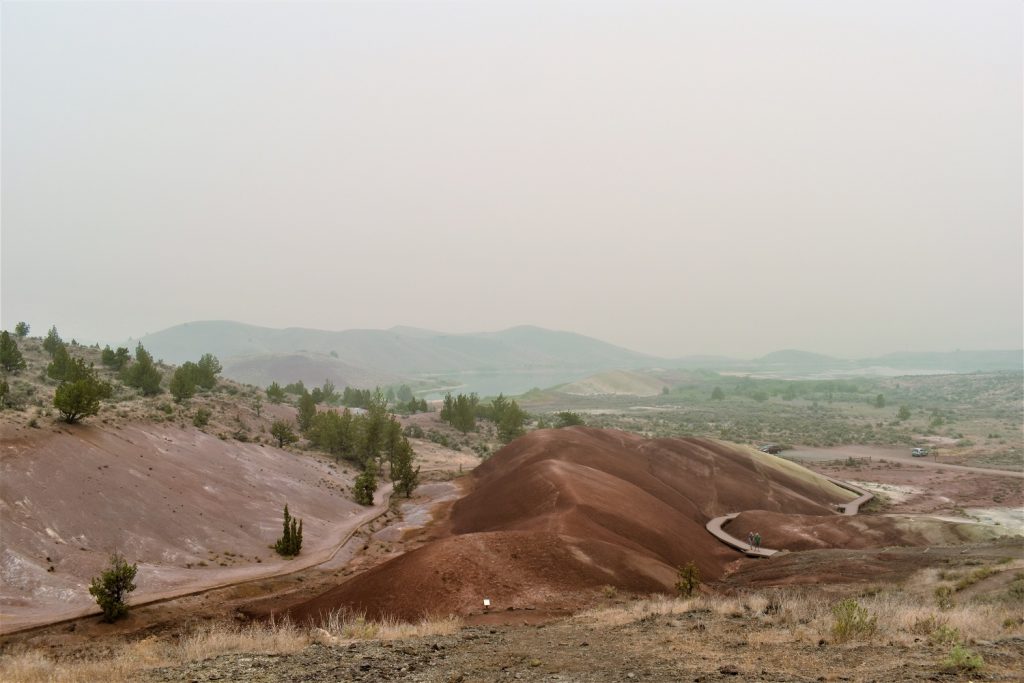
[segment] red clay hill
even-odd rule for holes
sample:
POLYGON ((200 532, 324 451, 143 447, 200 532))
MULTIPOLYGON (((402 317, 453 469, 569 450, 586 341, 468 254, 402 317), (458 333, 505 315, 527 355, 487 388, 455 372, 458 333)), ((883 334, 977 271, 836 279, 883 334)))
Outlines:
POLYGON ((833 515, 832 504, 852 499, 855 495, 799 466, 749 448, 703 439, 648 439, 618 431, 577 428, 535 431, 507 446, 473 472, 471 492, 453 505, 449 522, 451 534, 380 565, 291 610, 292 617, 305 622, 342 607, 375 616, 391 615, 409 619, 431 614, 480 612, 484 598, 491 599, 492 610, 531 608, 547 611, 574 609, 582 597, 605 585, 636 592, 672 591, 678 566, 694 560, 706 579, 717 579, 739 555, 713 538, 703 527, 710 518, 742 509, 814 515, 833 515))

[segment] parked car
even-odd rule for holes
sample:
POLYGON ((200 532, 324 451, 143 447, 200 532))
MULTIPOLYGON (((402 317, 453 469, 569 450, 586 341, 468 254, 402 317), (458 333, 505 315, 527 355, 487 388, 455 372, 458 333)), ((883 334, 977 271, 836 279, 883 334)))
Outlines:
POLYGON ((760 447, 759 450, 766 453, 771 454, 776 454, 781 453, 783 449, 779 446, 774 444, 767 444, 760 447))
POLYGON ((913 457, 923 457, 929 455, 929 448, 914 447, 911 453, 913 457))

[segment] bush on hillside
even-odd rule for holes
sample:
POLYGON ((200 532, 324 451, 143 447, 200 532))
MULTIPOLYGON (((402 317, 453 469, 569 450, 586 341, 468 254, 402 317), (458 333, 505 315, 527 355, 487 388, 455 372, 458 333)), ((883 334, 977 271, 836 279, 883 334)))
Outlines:
POLYGON ((125 599, 128 594, 136 589, 134 582, 137 571, 137 564, 128 564, 122 556, 116 553, 110 557, 110 567, 98 576, 93 578, 89 590, 103 612, 103 621, 110 623, 125 615, 128 609, 125 599))
POLYGON ((283 449, 285 445, 295 443, 298 439, 289 422, 282 420, 277 420, 272 423, 271 429, 271 433, 274 438, 278 440, 279 447, 283 449))
POLYGON ((197 428, 201 428, 207 426, 210 420, 212 414, 209 409, 201 407, 196 412, 193 418, 193 423, 197 428))
POLYGON ((91 372, 82 378, 75 381, 62 383, 57 389, 54 396, 53 405, 60 411, 62 419, 68 424, 72 424, 84 417, 98 414, 101 399, 110 398, 112 391, 110 384, 99 380, 91 372))

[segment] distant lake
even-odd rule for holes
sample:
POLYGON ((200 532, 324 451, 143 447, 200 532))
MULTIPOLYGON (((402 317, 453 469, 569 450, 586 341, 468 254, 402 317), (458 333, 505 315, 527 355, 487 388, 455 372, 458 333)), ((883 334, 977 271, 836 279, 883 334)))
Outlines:
POLYGON ((443 375, 421 376, 416 379, 438 385, 437 389, 426 394, 425 399, 442 398, 446 392, 459 393, 468 393, 475 392, 481 396, 492 396, 502 393, 506 395, 516 395, 524 393, 534 388, 544 389, 584 378, 594 374, 598 370, 568 370, 547 369, 515 371, 502 370, 486 371, 472 371, 443 375))

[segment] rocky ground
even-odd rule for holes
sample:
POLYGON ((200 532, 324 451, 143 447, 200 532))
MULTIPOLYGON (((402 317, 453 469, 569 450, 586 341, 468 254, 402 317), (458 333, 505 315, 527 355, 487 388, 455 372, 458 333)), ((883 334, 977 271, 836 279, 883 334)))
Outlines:
MULTIPOLYGON (((412 682, 501 681, 947 681, 967 679, 961 672, 945 670, 942 663, 951 648, 922 639, 918 643, 874 642, 835 644, 823 637, 817 641, 775 642, 771 628, 749 614, 717 615, 706 609, 675 615, 653 615, 628 624, 609 626, 569 620, 547 625, 464 629, 456 635, 397 642, 356 642, 337 646, 313 645, 294 655, 228 655, 182 667, 150 671, 144 680, 158 682, 213 681, 305 681, 408 681, 412 682)), ((972 651, 983 656, 986 671, 970 675, 973 680, 1000 681, 1020 680, 1024 669, 1024 637, 974 644, 972 651)))

